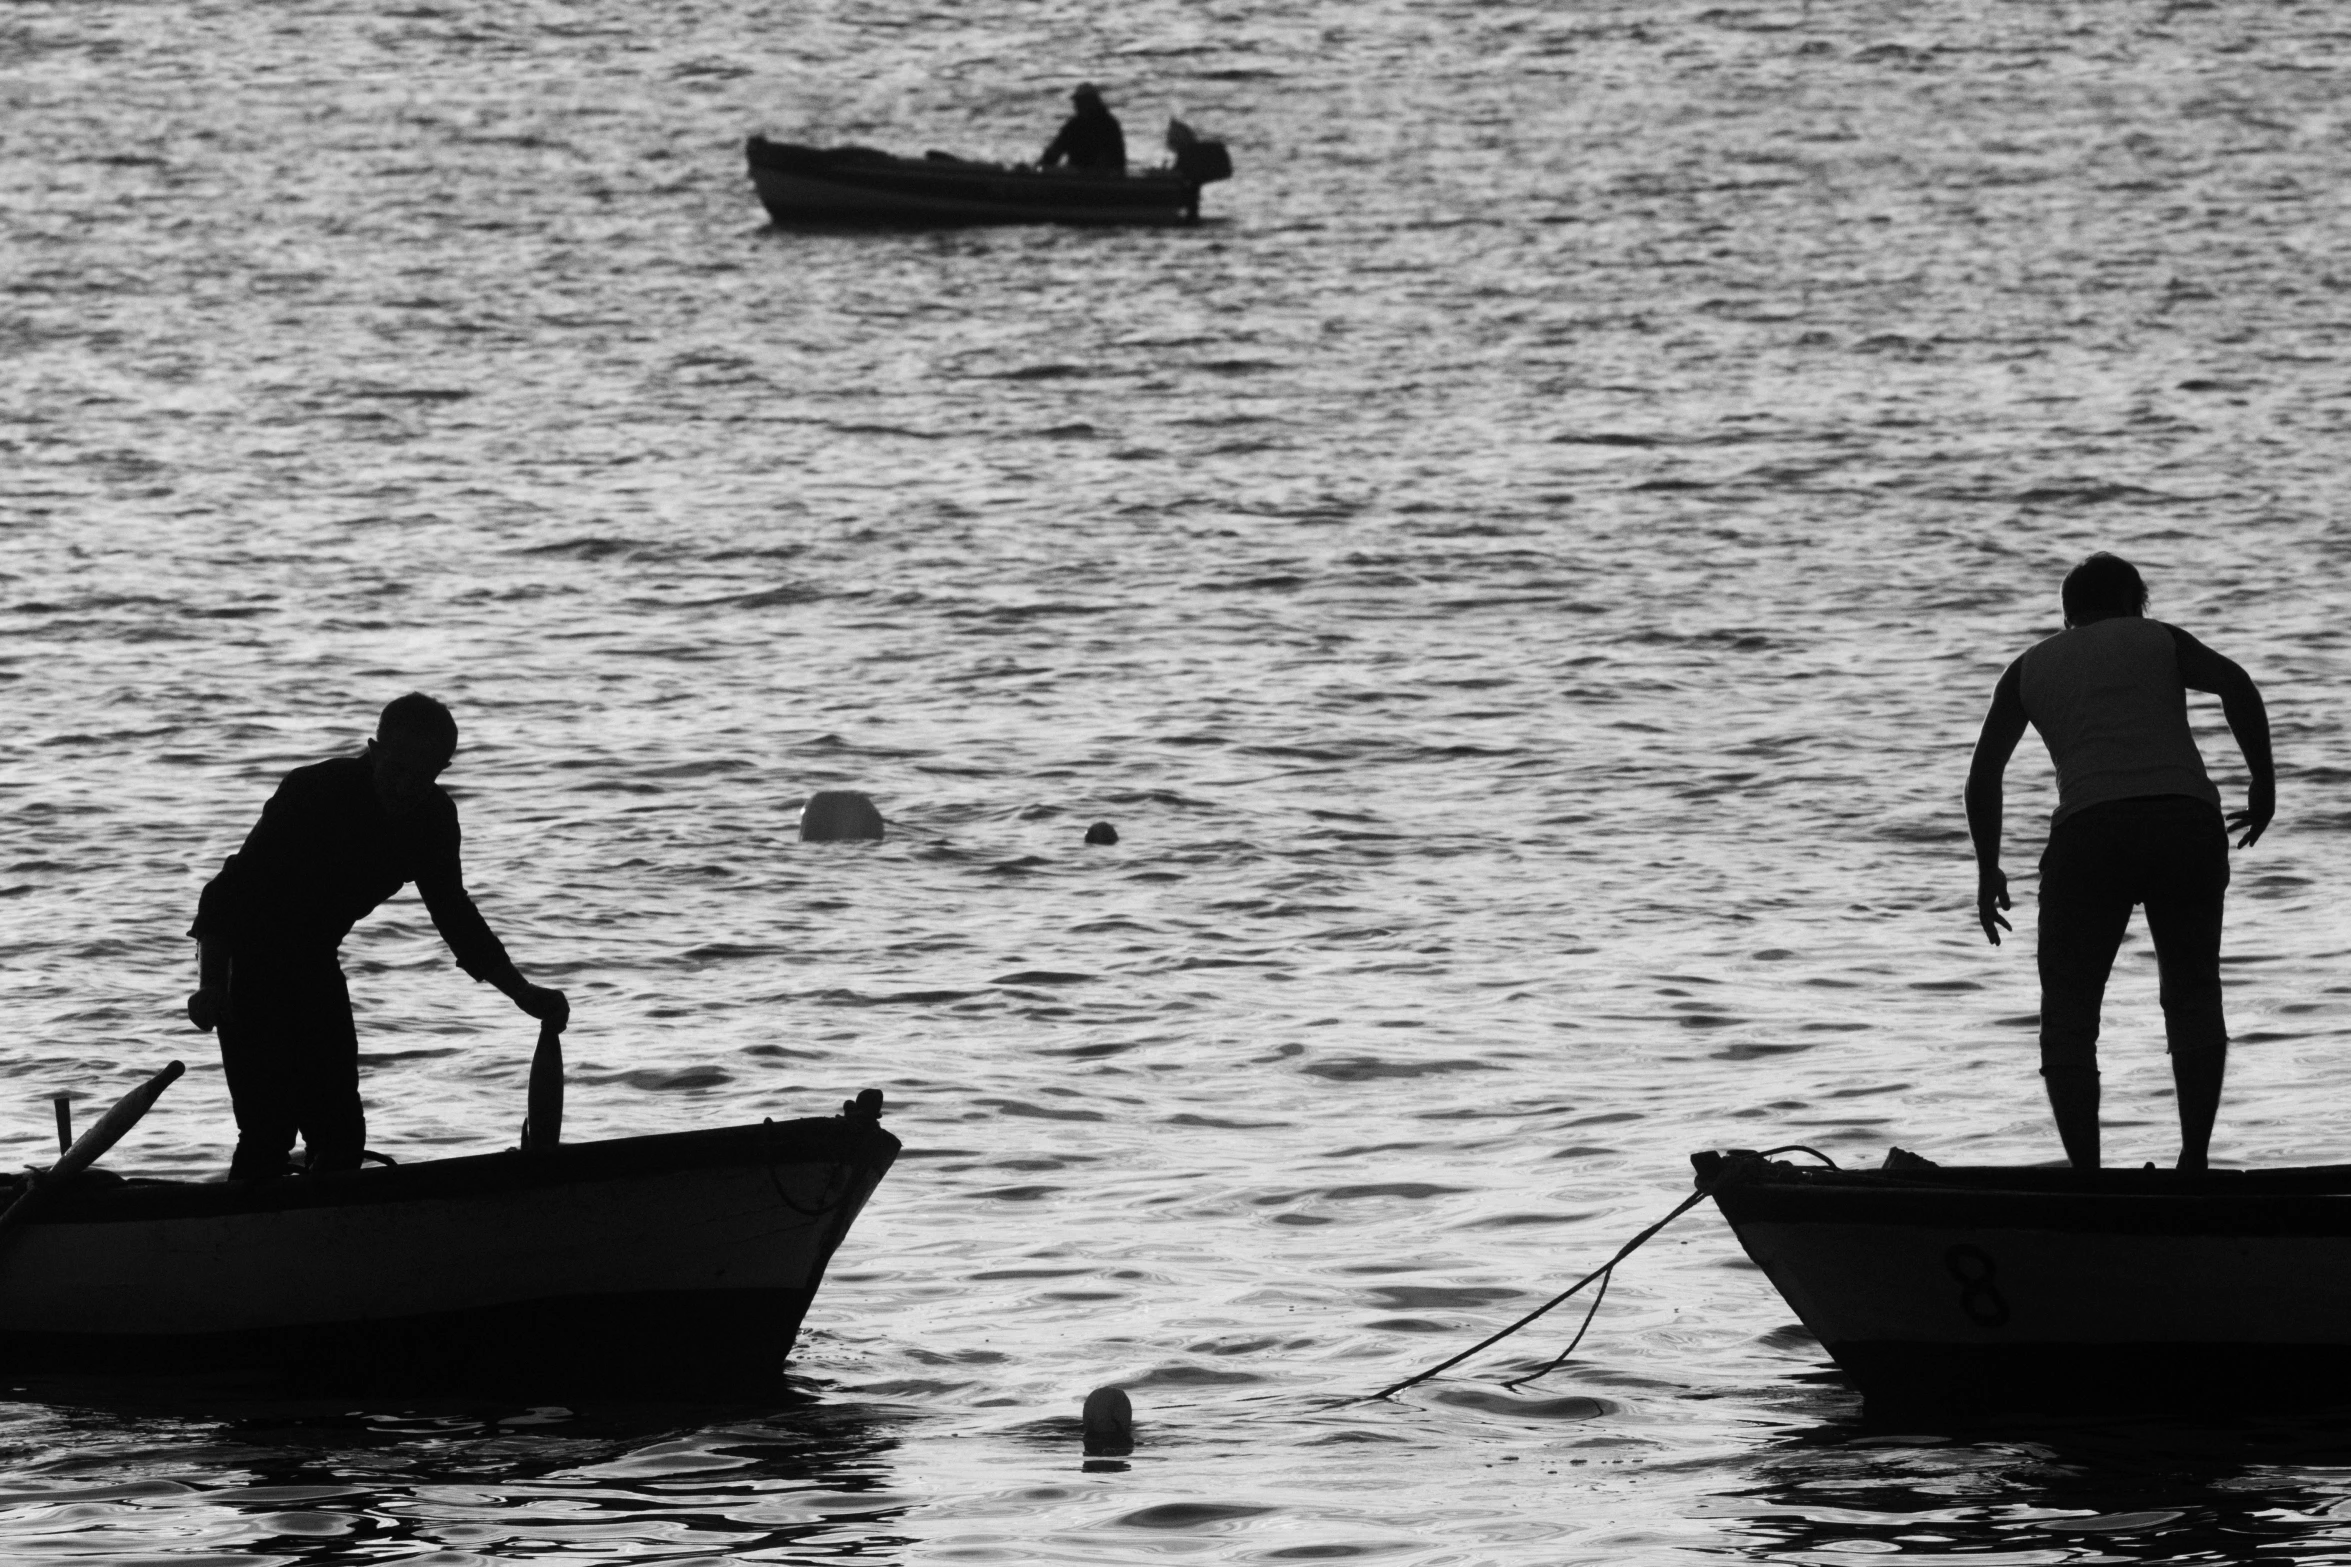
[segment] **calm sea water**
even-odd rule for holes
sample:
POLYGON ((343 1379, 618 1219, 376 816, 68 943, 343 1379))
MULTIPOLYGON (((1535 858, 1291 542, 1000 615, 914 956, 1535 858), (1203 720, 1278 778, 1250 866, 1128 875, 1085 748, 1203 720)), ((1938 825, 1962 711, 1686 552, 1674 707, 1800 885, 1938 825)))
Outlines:
MULTIPOLYGON (((1692 1149, 1799 1141, 1869 1163, 1894 1142, 1949 1162, 2056 1158, 2034 1074, 2029 874, 2020 939, 1994 952, 1976 934, 1958 792, 1975 723, 2003 662, 2057 625, 2056 578, 2098 546, 2141 560, 2157 603, 2263 682, 2283 758, 2281 823, 2237 868, 2228 947, 2238 1053, 2215 1155, 2233 1164, 2351 1160, 2345 586, 2351 30, 2317 3, 1495 3, 923 5, 23 1, 0 17, 0 1159, 39 1159, 53 1092, 96 1106, 171 1057, 192 1071, 112 1162, 149 1173, 221 1171, 231 1125, 212 1043, 178 1025, 194 894, 287 767, 355 746, 384 699, 423 687, 458 709, 470 883, 529 974, 573 994, 571 1135, 622 1135, 817 1112, 877 1085, 909 1150, 841 1254, 798 1357, 805 1402, 738 1409, 0 1402, 0 1555, 100 1561, 1574 1561, 2351 1561, 2351 1439, 2339 1425, 1879 1434, 1714 1217, 1696 1212, 1629 1263, 1575 1362, 1516 1395, 1498 1385, 1560 1346, 1563 1320, 1394 1403, 1340 1404, 1459 1349, 1591 1266, 1685 1191, 1692 1149), (1177 113, 1236 152, 1195 231, 779 235, 742 176, 744 134, 1031 157, 1081 77, 1102 83, 1140 152, 1177 113), (799 845, 797 804, 826 786, 870 791, 891 822, 880 846, 799 845), (1082 1463, 1076 1404, 1107 1382, 1133 1391, 1142 1444, 1123 1468, 1082 1463)), ((406 1159, 500 1147, 520 1122, 532 1026, 457 973, 409 897, 352 939, 375 1146, 406 1159)), ((2131 945, 2107 1013, 2111 1156, 2168 1159, 2171 1111, 2145 943, 2131 945)), ((2052 791, 2030 743, 2010 775, 2011 868, 2028 874, 2052 791)), ((2205 751, 2232 801, 2243 770, 2208 707, 2205 751)))

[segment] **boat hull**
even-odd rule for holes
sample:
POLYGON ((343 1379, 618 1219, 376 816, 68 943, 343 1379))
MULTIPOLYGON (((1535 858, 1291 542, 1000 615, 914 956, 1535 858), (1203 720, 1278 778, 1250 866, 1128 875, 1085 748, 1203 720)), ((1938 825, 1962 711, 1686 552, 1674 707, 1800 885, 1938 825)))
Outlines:
POLYGON ((2351 1401, 2351 1169, 2183 1176, 2172 1172, 1954 1171, 1878 1177, 1774 1167, 1725 1180, 1714 1197, 1743 1247, 1860 1392, 1872 1419, 1921 1413, 2096 1412, 2314 1407, 2351 1401))
POLYGON ((907 159, 859 148, 821 149, 752 137, 746 147, 750 174, 761 202, 774 222, 783 225, 868 225, 951 226, 989 224, 1171 225, 1193 221, 1198 215, 1199 184, 1170 172, 1110 175, 1083 171, 1022 169, 952 160, 907 159))
POLYGON ((214 1185, 146 1183, 65 1193, 0 1256, 0 1374, 23 1376, 246 1372, 318 1386, 745 1388, 779 1374, 832 1255, 898 1149, 895 1139, 868 1120, 838 1118, 572 1145, 315 1177, 214 1185))

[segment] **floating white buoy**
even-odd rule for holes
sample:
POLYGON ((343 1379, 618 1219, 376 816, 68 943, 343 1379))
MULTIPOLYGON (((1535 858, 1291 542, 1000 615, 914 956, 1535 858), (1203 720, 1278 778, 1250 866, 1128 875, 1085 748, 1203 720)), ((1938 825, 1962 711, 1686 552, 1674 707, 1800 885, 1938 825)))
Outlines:
POLYGON ((1084 1401, 1082 1412, 1085 1452, 1089 1454, 1124 1454, 1133 1448, 1133 1424, 1131 1401, 1124 1390, 1114 1386, 1106 1386, 1093 1390, 1084 1401))
POLYGON ((884 837, 884 821, 878 809, 865 793, 849 790, 826 790, 812 794, 803 807, 799 825, 799 838, 805 842, 880 840, 884 837))

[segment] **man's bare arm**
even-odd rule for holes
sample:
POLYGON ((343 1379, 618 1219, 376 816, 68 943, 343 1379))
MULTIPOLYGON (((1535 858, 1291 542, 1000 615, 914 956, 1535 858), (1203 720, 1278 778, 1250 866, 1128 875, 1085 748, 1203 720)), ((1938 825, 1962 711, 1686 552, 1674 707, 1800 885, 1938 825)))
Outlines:
POLYGON ((1973 755, 1964 797, 1969 830, 1978 866, 1977 913, 1987 939, 1995 946, 2001 943, 2000 930, 2013 928, 2000 911, 2012 907, 2000 861, 2003 820, 2003 773, 2028 722, 2021 698, 2020 664, 2011 664, 1998 682, 1973 755))
POLYGON ((2274 818, 2276 803, 2274 763, 2266 707, 2256 685, 2242 667, 2210 649, 2181 628, 2168 626, 2174 641, 2182 680, 2190 688, 2220 696, 2224 716, 2251 773, 2247 807, 2228 816, 2228 825, 2245 833, 2236 846, 2241 849, 2254 845, 2274 818))

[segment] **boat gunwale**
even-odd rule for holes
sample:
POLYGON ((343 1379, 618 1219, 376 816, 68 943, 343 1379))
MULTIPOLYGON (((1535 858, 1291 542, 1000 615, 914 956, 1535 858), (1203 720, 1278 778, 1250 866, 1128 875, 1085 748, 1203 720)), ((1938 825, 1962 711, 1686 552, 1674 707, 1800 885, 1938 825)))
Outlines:
POLYGON ((1736 1150, 1726 1152, 1703 1151, 1690 1157, 1700 1187, 1733 1171, 1723 1186, 1848 1190, 1962 1191, 2021 1195, 2189 1197, 2252 1195, 2351 1195, 2351 1164, 2284 1166, 2267 1169, 2211 1169, 2200 1171, 2110 1166, 2084 1172, 2067 1165, 1925 1165, 1873 1170, 1800 1165, 1736 1150))
POLYGON ((2195 1172, 2121 1169, 2079 1171, 2063 1166, 1964 1166, 1877 1171, 1822 1169, 1710 1153, 1693 1156, 1699 1179, 1733 1229, 1749 1224, 1832 1224, 1959 1231, 2028 1230, 2146 1236, 2351 1236, 2351 1165, 2195 1172))
POLYGON ((974 160, 910 157, 862 147, 822 148, 804 144, 775 142, 755 135, 745 145, 750 169, 868 189, 878 180, 904 185, 934 179, 954 186, 1012 182, 1059 199, 1070 195, 1157 199, 1171 192, 1187 199, 1203 185, 1170 167, 1113 173, 988 163, 974 160))
POLYGON ((545 1149, 511 1149, 320 1175, 295 1175, 260 1181, 208 1182, 141 1179, 114 1185, 76 1180, 30 1223, 30 1227, 189 1220, 323 1208, 374 1207, 414 1202, 489 1197, 522 1191, 658 1176, 695 1169, 731 1166, 833 1165, 885 1174, 902 1146, 897 1138, 870 1119, 833 1116, 568 1143, 545 1149))

